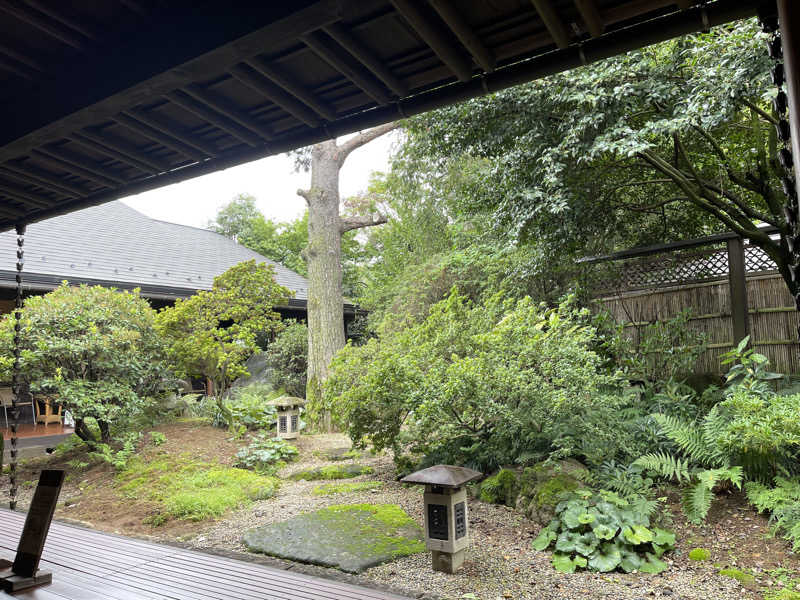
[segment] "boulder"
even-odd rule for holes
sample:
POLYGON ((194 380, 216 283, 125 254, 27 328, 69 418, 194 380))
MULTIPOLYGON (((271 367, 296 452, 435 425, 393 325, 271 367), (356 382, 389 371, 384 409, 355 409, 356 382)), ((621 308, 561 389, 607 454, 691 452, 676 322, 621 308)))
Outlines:
POLYGON ((273 387, 273 374, 272 369, 268 367, 266 360, 266 352, 256 352, 246 361, 245 366, 249 375, 240 377, 232 383, 230 390, 256 383, 261 384, 267 384, 273 387))
POLYGON ((574 459, 567 459, 550 464, 542 463, 526 468, 520 478, 520 491, 516 501, 516 508, 525 514, 529 519, 543 526, 549 523, 555 513, 555 507, 560 500, 562 493, 573 491, 584 486, 583 482, 588 474, 586 467, 574 459))

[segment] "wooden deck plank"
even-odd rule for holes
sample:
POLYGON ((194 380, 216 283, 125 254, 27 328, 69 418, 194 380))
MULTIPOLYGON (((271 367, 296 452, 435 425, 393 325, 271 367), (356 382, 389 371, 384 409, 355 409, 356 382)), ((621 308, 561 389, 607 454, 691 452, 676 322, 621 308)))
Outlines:
MULTIPOLYGON (((376 590, 206 553, 109 534, 55 522, 51 528, 43 557, 42 568, 53 571, 54 583, 12 597, 32 600, 409 600, 400 596, 376 590)), ((10 558, 14 553, 26 514, 0 509, 0 555, 10 558)), ((0 593, 0 598, 12 598, 8 594, 0 593)))

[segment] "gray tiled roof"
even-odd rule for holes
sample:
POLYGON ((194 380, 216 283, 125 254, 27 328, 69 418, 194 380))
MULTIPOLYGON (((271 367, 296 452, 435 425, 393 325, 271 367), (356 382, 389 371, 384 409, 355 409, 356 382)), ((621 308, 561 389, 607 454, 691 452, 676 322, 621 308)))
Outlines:
MULTIPOLYGON (((74 212, 29 225, 25 239, 25 275, 30 279, 38 274, 62 279, 93 280, 139 285, 145 288, 164 288, 177 289, 179 295, 189 295, 197 290, 211 289, 213 278, 235 264, 252 259, 275 266, 277 282, 295 292, 294 300, 307 300, 308 280, 293 271, 225 237, 212 231, 155 220, 118 201, 74 212)), ((15 271, 16 234, 12 231, 0 233, 0 271, 15 271)))

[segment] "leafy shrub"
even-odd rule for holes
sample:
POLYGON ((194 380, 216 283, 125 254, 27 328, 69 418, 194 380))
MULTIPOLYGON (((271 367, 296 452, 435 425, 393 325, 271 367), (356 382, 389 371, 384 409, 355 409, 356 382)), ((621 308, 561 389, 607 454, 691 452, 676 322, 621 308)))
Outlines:
POLYGON ((357 446, 369 439, 377 450, 389 447, 400 457, 404 451, 426 457, 423 463, 467 464, 485 472, 506 464, 533 462, 553 454, 582 456, 591 462, 602 462, 615 434, 607 425, 620 401, 613 392, 618 380, 600 369, 601 358, 589 348, 595 330, 585 324, 586 315, 565 302, 555 309, 538 306, 529 298, 515 301, 496 296, 482 304, 473 304, 455 292, 431 308, 429 316, 420 324, 391 331, 358 347, 349 345, 334 358, 325 396, 328 406, 357 446))
POLYGON ((276 387, 285 391, 287 395, 305 398, 308 357, 308 327, 303 323, 290 321, 284 330, 280 332, 266 350, 266 363, 273 370, 274 383, 276 387))
MULTIPOLYGON (((46 295, 29 297, 22 311, 21 333, 21 373, 34 393, 57 398, 62 407, 74 416, 76 423, 75 433, 89 442, 111 443, 112 426, 123 428, 155 397, 161 395, 169 378, 164 361, 165 353, 162 341, 155 328, 155 312, 137 292, 120 291, 99 286, 70 287, 65 283, 46 295), (96 421, 98 427, 96 436, 86 420, 96 421)), ((13 319, 7 314, 0 325, 0 377, 8 381, 12 362, 13 319)))
POLYGON ((770 520, 773 525, 773 533, 781 533, 784 538, 792 543, 793 552, 800 552, 800 478, 791 478, 777 477, 772 489, 761 483, 755 482, 750 482, 745 485, 748 499, 760 512, 770 512, 770 520))
POLYGON ((595 318, 595 322, 602 332, 600 346, 603 353, 610 358, 613 364, 621 368, 629 379, 649 383, 662 381, 677 380, 692 373, 698 358, 705 350, 705 336, 689 327, 690 311, 684 311, 673 318, 630 328, 614 324, 607 313, 602 313, 595 318))
POLYGON ((95 444, 89 455, 93 459, 110 464, 117 470, 122 470, 127 466, 128 462, 136 452, 136 447, 142 436, 141 432, 127 432, 120 437, 114 446, 120 446, 113 449, 111 444, 101 443, 95 444))
POLYGON ((236 455, 236 466, 262 472, 270 470, 283 461, 293 460, 298 454, 297 448, 280 438, 272 438, 265 434, 260 434, 253 437, 249 445, 239 450, 236 455))
POLYGON ((610 492, 594 493, 584 490, 568 495, 556 508, 556 516, 550 524, 542 530, 531 546, 540 552, 554 543, 553 565, 558 571, 572 573, 578 567, 601 572, 608 572, 618 568, 626 572, 640 571, 650 573, 659 573, 668 567, 660 558, 665 552, 675 548, 675 534, 668 531, 650 526, 650 515, 654 508, 654 503, 642 502, 633 504, 610 492))
POLYGON ((155 431, 150 433, 151 441, 154 446, 159 446, 165 443, 167 439, 164 433, 155 431))
POLYGON ((256 383, 244 387, 235 389, 223 404, 224 410, 216 413, 215 425, 226 427, 241 435, 246 431, 269 429, 275 425, 276 408, 268 402, 279 396, 268 384, 256 383))
POLYGON ((514 506, 519 489, 518 480, 516 474, 511 469, 501 469, 499 472, 481 482, 479 496, 482 501, 495 504, 504 504, 508 506, 514 506))

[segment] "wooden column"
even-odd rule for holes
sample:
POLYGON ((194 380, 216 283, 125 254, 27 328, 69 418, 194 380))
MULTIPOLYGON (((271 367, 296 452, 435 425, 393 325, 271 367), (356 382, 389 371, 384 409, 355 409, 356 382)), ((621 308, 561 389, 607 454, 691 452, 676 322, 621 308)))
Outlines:
POLYGON ((727 244, 729 275, 729 284, 733 337, 733 342, 735 346, 750 333, 746 279, 746 271, 743 241, 741 237, 728 240, 727 244))
MULTIPOLYGON (((796 187, 800 181, 800 3, 796 0, 777 0, 780 30, 782 43, 788 100, 788 110, 791 133, 791 140, 796 187)), ((800 198, 800 187, 798 187, 798 198, 800 198)))

